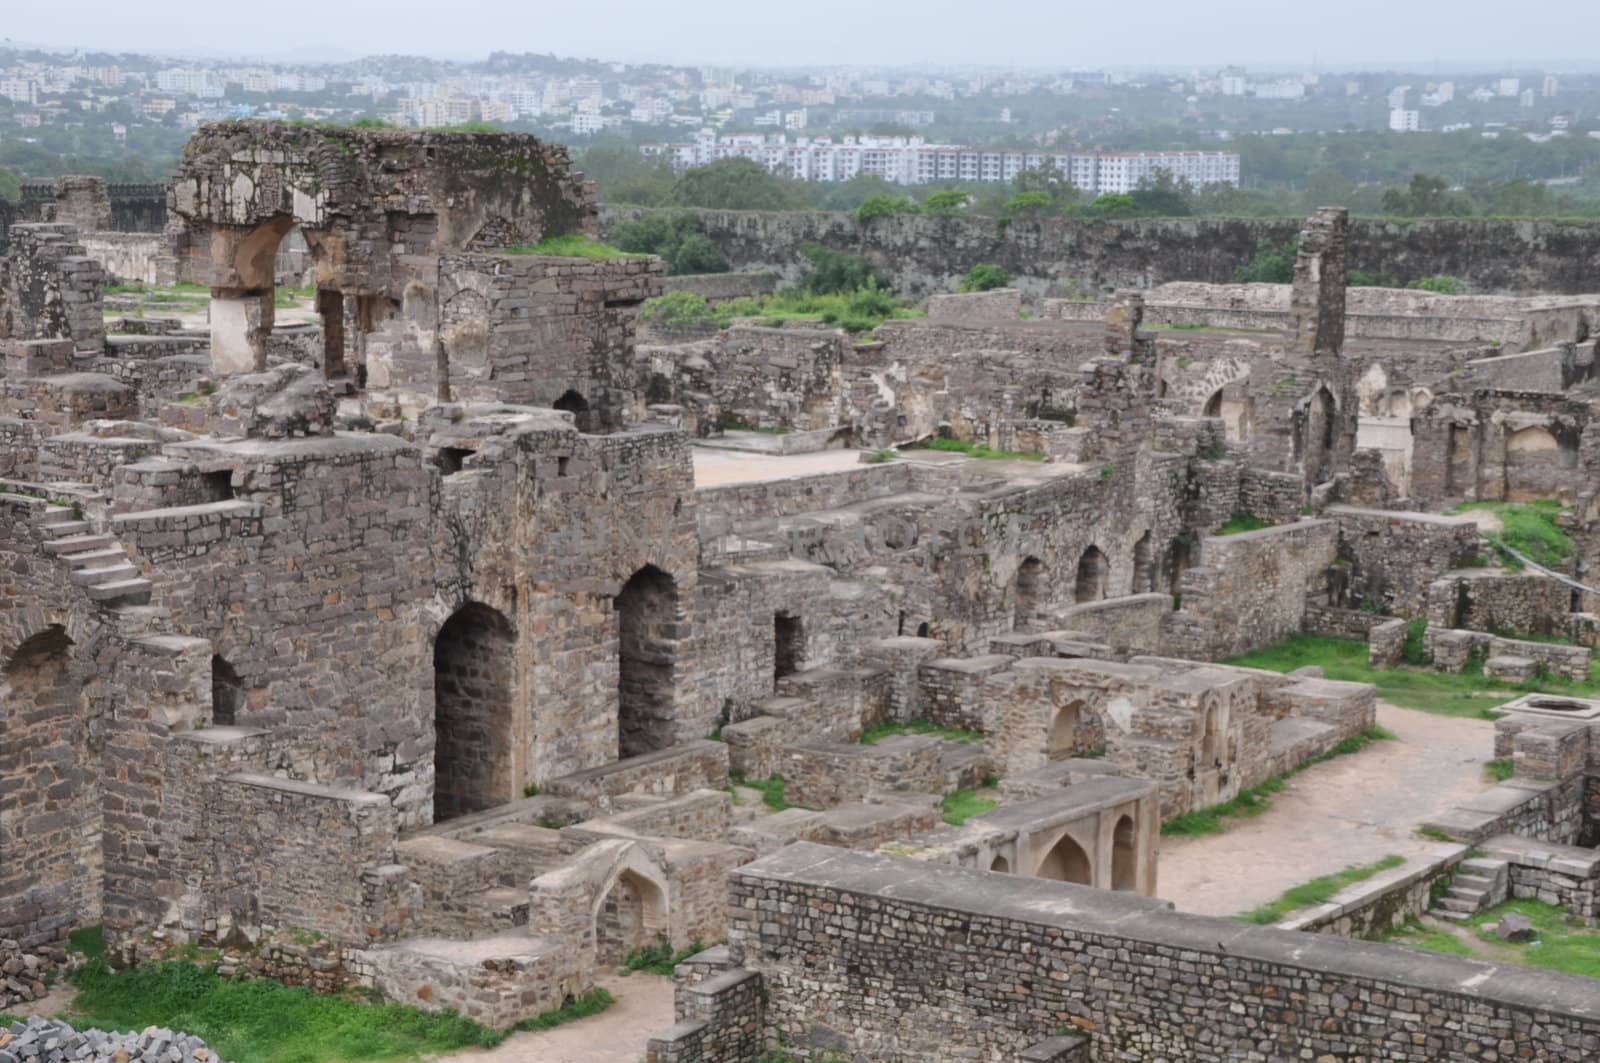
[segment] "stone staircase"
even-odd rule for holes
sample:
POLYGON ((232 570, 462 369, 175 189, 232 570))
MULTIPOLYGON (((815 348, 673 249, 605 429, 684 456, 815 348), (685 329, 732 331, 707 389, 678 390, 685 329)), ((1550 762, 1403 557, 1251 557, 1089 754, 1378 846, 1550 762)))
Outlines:
POLYGON ((1508 863, 1502 859, 1472 858, 1462 862, 1444 894, 1437 901, 1429 914, 1437 918, 1455 922, 1464 922, 1483 909, 1491 906, 1506 896, 1509 876, 1508 863))
POLYGON ((82 589, 91 600, 110 608, 149 605, 152 583, 141 576, 122 545, 111 535, 94 532, 89 522, 77 518, 71 508, 51 505, 45 508, 35 520, 35 525, 44 538, 42 549, 69 570, 71 582, 82 589))

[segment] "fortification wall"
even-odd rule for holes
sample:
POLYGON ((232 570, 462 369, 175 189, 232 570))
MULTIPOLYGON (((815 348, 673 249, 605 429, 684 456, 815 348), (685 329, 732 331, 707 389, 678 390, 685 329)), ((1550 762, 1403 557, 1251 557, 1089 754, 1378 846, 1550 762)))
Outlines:
MULTIPOLYGON (((1296 237, 1301 219, 1152 219, 1096 223, 1077 219, 1013 220, 1003 225, 993 218, 901 215, 862 221, 847 213, 700 211, 705 232, 737 270, 771 270, 785 282, 795 282, 808 265, 799 249, 809 242, 863 257, 902 294, 918 296, 955 290, 963 273, 978 262, 1002 265, 1026 295, 1093 293, 1123 287, 1145 288, 1180 280, 1228 283, 1264 240, 1280 244, 1296 237)), ((1403 222, 1358 219, 1351 222, 1348 267, 1392 274, 1403 282, 1440 274, 1453 274, 1480 292, 1584 292, 1596 285, 1588 265, 1600 252, 1600 223, 1444 219, 1403 222)), ((607 224, 646 213, 636 208, 606 208, 602 220, 607 224)))

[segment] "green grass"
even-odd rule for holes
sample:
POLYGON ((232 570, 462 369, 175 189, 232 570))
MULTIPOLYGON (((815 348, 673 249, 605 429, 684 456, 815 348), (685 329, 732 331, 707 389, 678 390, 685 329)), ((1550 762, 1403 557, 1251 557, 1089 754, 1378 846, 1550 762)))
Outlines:
POLYGON ((933 735, 948 741, 970 744, 983 741, 984 735, 980 732, 936 725, 925 719, 914 719, 903 722, 888 722, 864 729, 860 741, 864 745, 873 745, 885 738, 897 735, 911 734, 918 735, 933 735))
POLYGON ((687 948, 674 952, 669 944, 664 943, 640 948, 629 955, 624 961, 623 966, 629 973, 640 972, 666 976, 670 976, 678 965, 685 960, 705 950, 707 946, 697 940, 687 948))
POLYGON ((238 1063, 308 1063, 321 1060, 391 1060, 498 1044, 505 1036, 454 1013, 430 1013, 394 1004, 371 1004, 344 997, 322 996, 269 979, 226 981, 210 968, 176 960, 114 973, 97 959, 73 976, 80 990, 67 1017, 75 1023, 111 1030, 139 1030, 154 1024, 202 1037, 220 1057, 238 1063))
POLYGON ((1017 460, 1041 462, 1045 460, 1046 455, 1039 452, 1031 452, 1000 450, 991 448, 987 445, 952 439, 935 438, 927 440, 913 449, 923 449, 944 452, 960 453, 975 458, 997 460, 1017 460))
POLYGON ((596 260, 649 257, 622 251, 584 234, 565 234, 558 236, 550 236, 535 244, 514 245, 498 250, 503 254, 575 257, 596 260))
POLYGON ((1455 936, 1419 927, 1409 927, 1387 939, 1396 944, 1459 955, 1474 955, 1493 960, 1509 959, 1522 965, 1600 978, 1600 929, 1582 927, 1565 909, 1532 900, 1512 900, 1474 915, 1464 926, 1493 949, 1477 953, 1455 936), (1501 941, 1488 927, 1505 915, 1514 913, 1527 917, 1537 932, 1535 939, 1525 944, 1501 941))
POLYGON ((1369 879, 1379 873, 1405 864, 1405 858, 1397 854, 1391 854, 1371 864, 1351 866, 1333 874, 1321 876, 1285 891, 1275 900, 1237 916, 1244 921, 1265 925, 1275 924, 1294 911, 1325 903, 1347 886, 1369 879))
POLYGON ((783 811, 793 806, 784 797, 785 782, 781 775, 776 773, 764 780, 750 780, 739 774, 735 773, 729 776, 734 787, 743 787, 756 790, 761 794, 764 803, 771 811, 783 811))
POLYGON ((946 823, 955 826, 961 826, 971 817, 990 811, 998 805, 996 800, 978 795, 977 791, 970 789, 961 789, 945 795, 942 802, 943 818, 946 823))
MULTIPOLYGON (((534 1018, 521 1020, 512 1028, 517 1031, 534 1031, 547 1030, 571 1021, 589 1017, 604 1011, 615 1002, 615 998, 604 988, 597 987, 565 1004, 560 1008, 542 1013, 534 1018)), ((505 1035, 495 1035, 502 1040, 505 1035)))
POLYGON ((1245 510, 1238 510, 1233 513, 1227 521, 1215 529, 1210 533, 1214 536, 1223 536, 1258 530, 1273 527, 1273 523, 1262 519, 1245 510))
POLYGON ((824 294, 814 294, 800 290, 790 290, 763 296, 748 296, 730 300, 712 308, 717 327, 725 330, 738 318, 756 318, 762 327, 781 327, 790 322, 810 322, 839 327, 851 332, 868 332, 887 320, 922 317, 926 314, 923 308, 903 306, 887 289, 865 288, 853 292, 824 294))
MULTIPOLYGON (((1556 518, 1566 508, 1559 501, 1543 499, 1524 503, 1477 501, 1460 503, 1449 511, 1454 514, 1477 510, 1492 512, 1500 521, 1503 528, 1498 532, 1485 532, 1485 537, 1494 543, 1503 543, 1546 567, 1558 568, 1571 557, 1574 549, 1571 539, 1556 523, 1556 518)), ((1513 558, 1504 557, 1508 567, 1521 567, 1513 558)))
POLYGON ((1165 836, 1201 836, 1221 833, 1228 829, 1230 818, 1249 818, 1262 813, 1271 806, 1271 796, 1282 791, 1288 779, 1309 767, 1336 757, 1356 753, 1377 741, 1396 740, 1397 736, 1385 727, 1375 725, 1336 744, 1327 751, 1282 774, 1272 776, 1253 786, 1242 790, 1234 797, 1219 804, 1181 814, 1163 823, 1161 833, 1165 836))
POLYGON ((1514 765, 1511 757, 1488 760, 1484 765, 1484 777, 1491 782, 1498 783, 1506 781, 1512 778, 1514 774, 1514 765))
POLYGON ((895 459, 898 457, 898 453, 892 449, 880 448, 872 451, 865 459, 866 463, 875 464, 886 463, 895 459))
POLYGON ((92 961, 101 958, 105 953, 104 930, 98 925, 77 927, 69 933, 67 950, 92 961))

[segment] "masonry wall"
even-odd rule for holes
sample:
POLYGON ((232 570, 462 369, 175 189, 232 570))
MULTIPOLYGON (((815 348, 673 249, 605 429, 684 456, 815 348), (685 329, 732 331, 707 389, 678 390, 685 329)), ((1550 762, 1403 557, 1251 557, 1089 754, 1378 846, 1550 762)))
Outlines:
POLYGON ((1451 1058, 1479 1058, 1518 1047, 1533 1059, 1579 1061, 1600 1050, 1600 1010, 1589 982, 1581 978, 1188 915, 1124 894, 965 870, 918 867, 917 862, 797 844, 733 872, 729 945, 733 958, 764 978, 769 1042, 781 1033, 785 1046, 824 1044, 891 1063, 1011 1056, 1065 1027, 1088 1036, 1096 1060, 1180 1059, 1216 1063, 1250 1054, 1265 1058, 1342 1057, 1418 1062, 1451 1058))
MULTIPOLYGON (((1181 219, 1093 222, 1072 219, 1014 220, 1002 227, 994 218, 905 215, 861 221, 850 214, 698 211, 703 229, 736 269, 770 270, 793 283, 807 268, 801 246, 813 242, 850 254, 861 255, 901 293, 916 296, 956 289, 964 272, 980 262, 998 263, 1012 275, 1014 285, 1030 295, 1098 292, 1182 280, 1228 283, 1264 240, 1279 245, 1297 236, 1303 220, 1181 219)), ((1590 223, 1461 220, 1389 221, 1358 219, 1350 224, 1349 268, 1394 274, 1404 282, 1442 273, 1462 277, 1474 291, 1586 292, 1595 284, 1581 264, 1592 260, 1600 243, 1600 226, 1590 223)), ((606 224, 641 214, 637 209, 614 207, 603 211, 606 224)))

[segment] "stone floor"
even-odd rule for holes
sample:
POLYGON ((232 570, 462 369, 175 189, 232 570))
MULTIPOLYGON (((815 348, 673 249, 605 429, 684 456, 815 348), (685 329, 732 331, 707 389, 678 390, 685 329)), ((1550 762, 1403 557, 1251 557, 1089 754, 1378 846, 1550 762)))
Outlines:
POLYGON ((1158 877, 1158 895, 1174 901, 1180 910, 1211 915, 1233 915, 1277 898, 1285 889, 1351 865, 1373 863, 1391 852, 1410 857, 1435 844, 1415 835, 1415 827, 1434 813, 1489 787, 1481 765, 1493 755, 1493 722, 1434 715, 1379 703, 1378 722, 1397 734, 1400 740, 1375 743, 1362 752, 1320 763, 1293 777, 1285 791, 1273 797, 1270 809, 1255 818, 1232 820, 1230 829, 1221 835, 1162 839, 1158 877))
POLYGON ((856 467, 860 462, 860 452, 854 449, 830 450, 806 454, 778 455, 695 447, 693 453, 696 488, 704 488, 834 472, 856 467))

